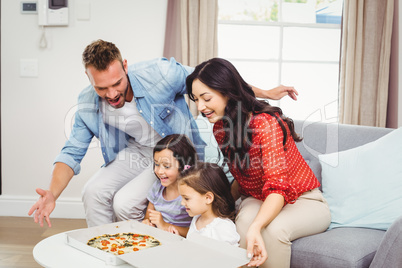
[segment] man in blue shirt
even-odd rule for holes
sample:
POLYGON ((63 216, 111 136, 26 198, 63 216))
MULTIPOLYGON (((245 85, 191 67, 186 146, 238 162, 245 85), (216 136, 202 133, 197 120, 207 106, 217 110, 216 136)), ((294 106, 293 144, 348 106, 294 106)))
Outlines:
MULTIPOLYGON (((51 226, 49 216, 55 207, 56 201, 73 176, 80 172, 80 164, 87 151, 89 144, 94 136, 99 139, 105 164, 86 184, 82 193, 88 227, 129 219, 142 220, 147 204, 146 196, 156 177, 153 173, 153 147, 161 139, 167 135, 175 133, 185 134, 191 139, 201 159, 203 159, 205 143, 201 138, 197 127, 184 98, 186 92, 185 79, 194 69, 180 64, 173 59, 161 58, 128 66, 127 61, 122 59, 119 49, 112 43, 101 40, 97 40, 86 47, 83 54, 83 61, 87 75, 91 84, 81 92, 78 98, 78 107, 73 128, 68 140, 55 161, 49 190, 36 189, 41 198, 30 208, 29 215, 34 213, 34 220, 43 226, 43 218, 51 226)), ((292 88, 281 86, 270 91, 266 91, 253 87, 257 96, 278 99, 286 95, 295 98, 296 91, 292 88)))

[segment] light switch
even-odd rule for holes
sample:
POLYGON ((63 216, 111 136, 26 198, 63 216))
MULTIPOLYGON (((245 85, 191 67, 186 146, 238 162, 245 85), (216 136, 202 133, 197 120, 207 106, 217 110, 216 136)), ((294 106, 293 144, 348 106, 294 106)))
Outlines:
POLYGON ((37 14, 37 2, 29 1, 23 1, 25 2, 21 2, 21 13, 24 14, 37 14))
POLYGON ((36 59, 21 59, 20 62, 20 76, 23 77, 38 77, 38 60, 36 59))

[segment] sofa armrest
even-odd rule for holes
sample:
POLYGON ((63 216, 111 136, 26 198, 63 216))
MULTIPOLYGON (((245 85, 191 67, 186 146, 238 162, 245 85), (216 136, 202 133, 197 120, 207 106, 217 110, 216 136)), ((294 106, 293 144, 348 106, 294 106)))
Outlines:
POLYGON ((397 218, 389 228, 386 232, 382 241, 370 266, 370 268, 385 268, 389 267, 398 268, 402 268, 402 216, 397 218))

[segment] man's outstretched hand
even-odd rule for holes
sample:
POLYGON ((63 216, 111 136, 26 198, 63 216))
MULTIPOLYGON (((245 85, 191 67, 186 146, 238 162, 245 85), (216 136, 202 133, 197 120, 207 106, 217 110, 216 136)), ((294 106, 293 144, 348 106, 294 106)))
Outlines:
POLYGON ((298 94, 297 90, 293 87, 286 86, 282 85, 279 85, 279 86, 270 90, 269 91, 269 98, 273 100, 279 100, 283 98, 284 96, 288 96, 294 100, 297 100, 297 96, 298 94))
POLYGON ((32 206, 28 213, 29 217, 30 216, 34 213, 34 219, 35 223, 39 223, 42 228, 44 224, 44 218, 47 223, 49 227, 51 227, 51 223, 49 217, 50 213, 51 214, 55 207, 55 203, 56 201, 53 194, 48 190, 44 190, 37 187, 36 191, 40 196, 38 201, 32 206))

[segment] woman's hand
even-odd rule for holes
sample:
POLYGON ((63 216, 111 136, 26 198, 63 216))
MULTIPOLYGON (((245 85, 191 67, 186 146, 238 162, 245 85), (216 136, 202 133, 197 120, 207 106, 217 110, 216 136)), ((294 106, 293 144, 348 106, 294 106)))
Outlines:
POLYGON ((247 254, 250 259, 251 257, 250 263, 249 261, 248 266, 258 266, 264 263, 267 259, 267 254, 264 242, 261 233, 261 229, 252 225, 251 225, 248 231, 246 236, 247 250, 247 254))

